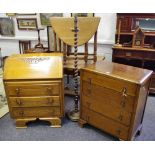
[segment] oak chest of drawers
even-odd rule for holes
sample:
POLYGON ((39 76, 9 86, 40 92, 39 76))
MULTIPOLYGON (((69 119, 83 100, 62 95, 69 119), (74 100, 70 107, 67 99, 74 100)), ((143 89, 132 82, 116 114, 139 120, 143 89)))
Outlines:
POLYGON ((79 123, 82 127, 86 122, 122 140, 132 140, 136 134, 140 133, 142 126, 142 122, 145 109, 148 92, 152 71, 124 65, 120 64, 103 61, 101 61, 89 66, 81 69, 80 74, 80 85, 81 83, 80 90, 80 118, 79 123))
POLYGON ((61 117, 63 117, 64 111, 64 104, 63 81, 63 58, 62 54, 24 54, 22 55, 15 55, 11 56, 6 60, 4 70, 4 84, 8 102, 10 114, 11 117, 16 120, 16 128, 22 128, 27 127, 26 123, 37 119, 49 121, 52 127, 61 127, 61 117))

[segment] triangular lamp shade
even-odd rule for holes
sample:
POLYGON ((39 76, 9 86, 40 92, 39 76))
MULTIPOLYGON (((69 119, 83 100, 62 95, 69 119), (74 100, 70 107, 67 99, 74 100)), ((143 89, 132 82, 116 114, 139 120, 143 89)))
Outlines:
MULTIPOLYGON (((51 25, 53 29, 57 35, 62 41, 68 45, 73 46, 74 46, 74 30, 73 32, 74 26, 74 17, 67 17, 69 18, 61 17, 51 17, 50 19, 51 25)), ((92 38, 96 31, 97 31, 100 20, 100 17, 78 17, 78 30, 79 28, 78 35, 78 46, 82 45, 89 41, 92 38)))

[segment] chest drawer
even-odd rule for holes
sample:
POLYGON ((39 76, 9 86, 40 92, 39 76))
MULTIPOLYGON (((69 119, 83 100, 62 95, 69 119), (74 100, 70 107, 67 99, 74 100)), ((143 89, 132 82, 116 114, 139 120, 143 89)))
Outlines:
POLYGON ((122 93, 125 91, 126 94, 133 96, 135 96, 137 87, 137 85, 123 80, 117 79, 111 77, 107 77, 102 75, 102 76, 99 75, 94 73, 88 72, 84 71, 86 72, 83 72, 82 80, 85 81, 87 81, 90 85, 93 84, 98 85, 102 87, 108 88, 119 92, 122 93))
POLYGON ((9 100, 9 104, 13 107, 34 107, 49 106, 60 106, 60 97, 58 96, 54 96, 50 97, 10 97, 9 100))
POLYGON ((60 84, 58 83, 44 84, 43 82, 42 84, 36 83, 26 83, 28 84, 24 83, 23 84, 21 83, 17 83, 9 84, 10 83, 6 84, 6 88, 9 96, 17 96, 21 97, 28 96, 46 96, 59 95, 60 89, 60 84))
POLYGON ((105 103, 106 101, 106 99, 101 101, 99 101, 92 99, 88 97, 83 96, 82 99, 82 106, 84 106, 89 109, 98 113, 101 115, 105 116, 116 121, 125 125, 128 126, 130 125, 131 115, 131 113, 126 111, 123 110, 125 109, 113 107, 111 104, 105 103))
POLYGON ((89 123, 98 128, 115 136, 121 138, 119 139, 127 140, 128 136, 129 128, 121 124, 116 122, 117 121, 112 120, 97 113, 87 109, 83 107, 82 106, 81 118, 85 120, 89 123))
POLYGON ((39 113, 39 117, 51 117, 55 116, 59 117, 60 115, 60 107, 34 107, 32 108, 12 108, 12 118, 17 118, 32 117, 36 117, 37 119, 39 113))
POLYGON ((116 91, 112 89, 107 88, 99 86, 100 85, 91 84, 88 82, 84 81, 83 80, 82 89, 83 96, 87 97, 87 99, 93 100, 97 102, 101 105, 105 104, 107 105, 111 105, 113 107, 119 108, 123 108, 123 110, 130 112, 134 111, 133 110, 134 103, 135 97, 133 96, 125 95, 125 97, 121 91, 121 93, 116 91))

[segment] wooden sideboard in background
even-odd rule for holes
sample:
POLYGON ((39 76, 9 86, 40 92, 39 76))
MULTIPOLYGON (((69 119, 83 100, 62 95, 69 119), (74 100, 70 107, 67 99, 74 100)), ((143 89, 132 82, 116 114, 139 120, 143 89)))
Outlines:
MULTIPOLYGON (((115 62, 119 63, 133 66, 147 69, 155 71, 155 30, 155 26, 153 26, 155 23, 155 14, 153 13, 118 13, 117 15, 116 36, 116 42, 117 44, 117 38, 120 37, 119 42, 120 46, 116 46, 118 45, 116 44, 113 47, 112 61, 115 62), (144 43, 136 47, 133 47, 133 40, 137 27, 141 28, 141 29, 144 34, 144 43), (120 30, 118 30, 120 20, 121 22, 120 30)), ((149 92, 154 94, 155 92, 155 72, 152 75, 152 80, 150 86, 150 90, 149 92)))

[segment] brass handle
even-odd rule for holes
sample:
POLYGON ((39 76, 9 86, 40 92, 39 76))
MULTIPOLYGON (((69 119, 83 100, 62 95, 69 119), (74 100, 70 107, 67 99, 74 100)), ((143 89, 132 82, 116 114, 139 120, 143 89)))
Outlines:
POLYGON ((22 104, 21 100, 17 99, 16 102, 18 105, 22 105, 22 104))
POLYGON ((53 104, 54 100, 53 98, 48 98, 48 104, 53 104))
POLYGON ((15 90, 17 95, 21 94, 20 93, 20 88, 16 88, 15 90))
POLYGON ((52 88, 48 87, 47 90, 51 95, 52 93, 52 88))
POLYGON ((118 118, 121 122, 123 119, 123 115, 121 113, 118 118))
POLYGON ((122 95, 123 97, 127 97, 127 88, 124 87, 122 90, 122 95))
POLYGON ((25 115, 24 114, 24 111, 20 111, 19 114, 21 116, 25 115))

